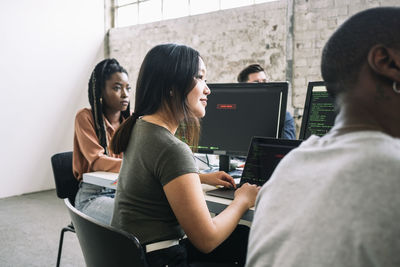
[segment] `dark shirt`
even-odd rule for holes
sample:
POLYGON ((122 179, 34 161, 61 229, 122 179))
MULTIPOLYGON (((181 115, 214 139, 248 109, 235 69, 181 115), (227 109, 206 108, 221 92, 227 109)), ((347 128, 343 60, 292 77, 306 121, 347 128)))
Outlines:
POLYGON ((115 227, 131 233, 137 237, 142 244, 150 243, 165 240, 181 238, 184 234, 183 230, 179 224, 171 208, 162 187, 177 177, 189 173, 198 173, 198 169, 189 146, 181 141, 173 135, 166 129, 160 126, 138 119, 132 131, 127 149, 124 153, 121 169, 119 176, 115 201, 114 213, 111 225, 115 227))
POLYGON ((296 139, 296 131, 293 117, 291 115, 289 112, 286 112, 285 120, 281 136, 281 138, 286 139, 292 139, 292 140, 296 139))

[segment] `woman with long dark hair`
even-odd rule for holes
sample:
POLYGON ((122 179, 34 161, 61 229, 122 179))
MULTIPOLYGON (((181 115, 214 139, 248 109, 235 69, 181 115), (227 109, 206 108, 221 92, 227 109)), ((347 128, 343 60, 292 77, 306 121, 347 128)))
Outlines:
POLYGON ((215 217, 211 217, 204 198, 201 183, 234 187, 234 179, 223 171, 210 174, 199 174, 190 146, 195 148, 199 137, 199 119, 204 116, 207 99, 211 92, 206 83, 206 70, 204 62, 197 51, 187 46, 174 44, 163 44, 155 47, 148 52, 142 64, 136 86, 135 110, 131 117, 125 121, 115 134, 111 142, 111 148, 116 153, 124 153, 123 162, 119 176, 112 225, 134 234, 145 247, 150 266, 186 266, 191 262, 217 262, 221 261, 236 262, 241 266, 245 262, 248 232, 248 227, 238 225, 240 218, 254 203, 259 187, 247 184, 237 190, 233 202, 222 212, 215 217))
MULTIPOLYGON (((82 174, 88 172, 98 171, 119 172, 122 160, 122 153, 114 154, 109 149, 109 143, 115 131, 124 120, 130 116, 129 96, 131 88, 129 84, 127 72, 115 59, 105 59, 97 64, 90 77, 88 87, 88 95, 91 108, 84 108, 78 111, 75 120, 74 148, 73 153, 73 168, 74 174, 78 180, 82 181, 82 174)), ((111 220, 113 210, 115 190, 107 189, 102 187, 81 182, 75 201, 75 205, 78 209, 100 221, 109 224, 111 220)))

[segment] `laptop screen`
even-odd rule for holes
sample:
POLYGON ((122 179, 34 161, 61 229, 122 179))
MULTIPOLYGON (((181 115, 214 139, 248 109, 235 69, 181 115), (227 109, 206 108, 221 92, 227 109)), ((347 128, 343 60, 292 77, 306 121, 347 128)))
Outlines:
POLYGON ((240 184, 243 184, 247 182, 251 184, 255 184, 262 186, 270 177, 281 159, 293 149, 299 146, 302 140, 295 140, 277 139, 261 137, 253 137, 249 150, 245 165, 241 179, 240 184))

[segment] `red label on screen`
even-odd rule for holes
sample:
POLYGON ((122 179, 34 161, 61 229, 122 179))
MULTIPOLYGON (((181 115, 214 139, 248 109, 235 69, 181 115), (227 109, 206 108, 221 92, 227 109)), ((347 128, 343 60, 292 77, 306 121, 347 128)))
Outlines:
POLYGON ((236 109, 236 104, 217 104, 217 109, 221 109, 232 110, 236 109))

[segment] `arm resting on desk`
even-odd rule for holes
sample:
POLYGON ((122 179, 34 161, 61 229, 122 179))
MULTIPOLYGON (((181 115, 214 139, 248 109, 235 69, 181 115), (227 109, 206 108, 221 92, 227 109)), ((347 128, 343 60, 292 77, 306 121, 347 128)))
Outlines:
MULTIPOLYGON (((255 201, 248 198, 243 194, 234 200, 226 209, 216 216, 212 218, 208 210, 200 182, 197 174, 189 173, 175 178, 164 186, 164 190, 171 207, 178 220, 191 242, 202 252, 207 253, 213 250, 227 238, 233 231, 237 225, 241 217, 255 201)), ((255 186, 253 190, 257 190, 255 186)))

